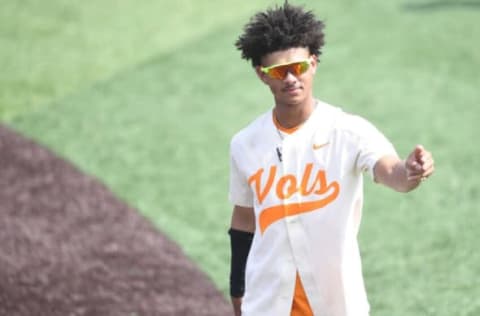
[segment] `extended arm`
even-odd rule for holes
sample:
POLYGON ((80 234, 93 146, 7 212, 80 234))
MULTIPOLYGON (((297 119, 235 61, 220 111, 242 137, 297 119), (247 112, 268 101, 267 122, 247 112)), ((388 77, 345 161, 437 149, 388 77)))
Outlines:
POLYGON ((253 208, 247 207, 236 206, 234 206, 231 223, 231 228, 229 232, 231 241, 231 263, 230 286, 230 292, 235 316, 241 316, 241 305, 244 292, 244 281, 246 261, 249 252, 255 229, 255 217, 253 208))
POLYGON ((402 160, 394 156, 386 156, 382 158, 375 164, 374 171, 375 181, 383 184, 399 192, 407 192, 416 188, 420 183, 431 175, 434 171, 434 161, 430 152, 424 149, 422 145, 417 145, 405 160, 402 160))

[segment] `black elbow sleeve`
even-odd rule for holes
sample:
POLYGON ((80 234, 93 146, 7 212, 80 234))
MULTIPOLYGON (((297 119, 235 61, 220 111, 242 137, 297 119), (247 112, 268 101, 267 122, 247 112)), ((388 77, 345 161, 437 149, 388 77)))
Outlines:
POLYGON ((253 233, 238 230, 230 228, 229 232, 231 244, 231 261, 230 284, 230 295, 233 297, 242 297, 244 293, 245 287, 245 270, 247 258, 250 250, 251 244, 253 240, 253 233))

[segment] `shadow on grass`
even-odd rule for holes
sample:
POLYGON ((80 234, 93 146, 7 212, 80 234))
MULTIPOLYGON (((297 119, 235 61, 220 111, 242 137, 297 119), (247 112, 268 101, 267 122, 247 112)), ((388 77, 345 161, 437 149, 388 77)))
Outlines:
POLYGON ((418 2, 414 2, 406 3, 402 4, 402 9, 409 11, 419 11, 417 12, 426 11, 438 10, 455 9, 473 9, 477 10, 480 9, 480 1, 456 1, 453 0, 449 1, 440 1, 418 2))

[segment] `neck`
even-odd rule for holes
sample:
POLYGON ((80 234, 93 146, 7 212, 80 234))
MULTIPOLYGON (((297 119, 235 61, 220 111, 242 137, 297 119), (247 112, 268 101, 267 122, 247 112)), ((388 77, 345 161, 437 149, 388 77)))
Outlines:
POLYGON ((306 102, 297 104, 284 104, 276 103, 274 110, 274 114, 276 119, 280 126, 287 129, 294 128, 302 124, 309 118, 315 107, 315 101, 313 98, 309 98, 306 102))

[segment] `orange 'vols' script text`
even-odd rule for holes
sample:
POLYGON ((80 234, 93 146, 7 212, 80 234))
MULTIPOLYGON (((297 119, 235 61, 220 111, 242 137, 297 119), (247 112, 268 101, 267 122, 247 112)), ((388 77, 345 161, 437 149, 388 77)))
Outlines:
POLYGON ((335 181, 328 184, 324 170, 318 170, 315 176, 312 177, 312 173, 313 163, 307 163, 300 182, 294 174, 287 174, 276 180, 277 166, 271 166, 264 186, 262 188, 262 177, 264 173, 264 168, 260 169, 248 179, 249 186, 253 184, 256 195, 261 205, 273 188, 278 198, 283 201, 297 193, 303 196, 307 196, 313 194, 322 196, 322 198, 317 200, 297 203, 284 203, 266 208, 260 212, 259 222, 262 235, 269 225, 285 217, 304 213, 316 210, 325 206, 334 201, 338 196, 340 189, 339 183, 335 181))

